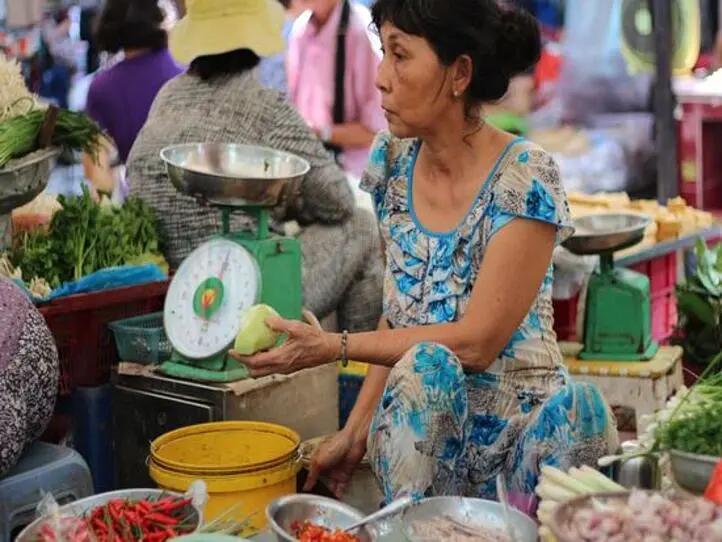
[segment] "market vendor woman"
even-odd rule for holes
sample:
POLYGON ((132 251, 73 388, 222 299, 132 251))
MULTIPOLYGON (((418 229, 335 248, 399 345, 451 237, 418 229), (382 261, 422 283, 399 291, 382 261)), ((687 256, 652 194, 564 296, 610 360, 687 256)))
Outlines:
POLYGON ((532 66, 540 56, 540 36, 536 20, 525 12, 501 8, 495 0, 377 0, 372 15, 381 36, 385 55, 377 76, 391 133, 378 135, 361 186, 372 195, 385 249, 384 313, 377 332, 329 334, 299 322, 271 320, 270 325, 288 333, 290 339, 279 348, 243 359, 255 375, 285 373, 349 358, 372 364, 356 405, 344 430, 319 449, 313 460, 309 481, 312 485, 320 473, 328 475, 337 494, 343 491, 353 470, 367 451, 387 501, 408 493, 417 496, 454 495, 496 498, 496 475, 502 474, 511 493, 533 494, 542 466, 595 465, 598 458, 617 449, 618 437, 611 412, 596 387, 573 381, 565 370, 553 328, 551 256, 555 246, 572 234, 569 211, 556 162, 538 146, 486 125, 480 104, 500 100, 507 90, 510 78, 532 66))

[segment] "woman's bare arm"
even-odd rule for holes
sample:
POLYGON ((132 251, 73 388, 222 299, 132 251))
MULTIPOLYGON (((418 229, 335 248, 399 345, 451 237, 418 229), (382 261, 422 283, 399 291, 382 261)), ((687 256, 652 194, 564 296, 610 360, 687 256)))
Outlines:
POLYGON ((103 137, 98 151, 98 155, 95 159, 88 154, 84 154, 82 159, 84 176, 96 190, 103 192, 111 193, 114 188, 114 181, 113 172, 111 166, 111 157, 114 152, 114 146, 107 138, 103 137))
MULTIPOLYGON (((350 415, 344 428, 349 434, 352 439, 357 442, 364 442, 367 438, 370 425, 374 414, 384 391, 390 370, 390 368, 372 364, 369 368, 355 405, 350 415)), ((387 330, 389 329, 386 319, 382 316, 377 329, 380 330, 387 330)))
MULTIPOLYGON (((494 362, 528 312, 540 287, 552 257, 556 226, 529 219, 516 218, 493 236, 487 249, 464 317, 458 322, 403 329, 383 330, 353 334, 348 337, 347 350, 348 358, 386 367, 393 367, 408 349, 422 342, 433 342, 443 344, 456 353, 466 369, 472 371, 484 371, 494 362)), ((340 337, 335 336, 330 339, 340 356, 340 337)))

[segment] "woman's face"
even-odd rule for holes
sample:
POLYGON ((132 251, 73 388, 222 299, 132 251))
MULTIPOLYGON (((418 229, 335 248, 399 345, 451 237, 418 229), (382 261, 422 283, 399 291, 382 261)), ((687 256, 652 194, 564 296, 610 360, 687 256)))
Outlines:
POLYGON ((463 104, 453 93, 462 96, 468 85, 468 79, 459 76, 463 71, 459 70, 458 61, 448 67, 441 64, 437 55, 424 38, 405 33, 386 21, 380 28, 380 35, 384 52, 384 56, 377 72, 376 84, 382 95, 382 105, 391 133, 398 137, 415 137, 431 131, 453 111, 457 109, 463 112, 463 104))

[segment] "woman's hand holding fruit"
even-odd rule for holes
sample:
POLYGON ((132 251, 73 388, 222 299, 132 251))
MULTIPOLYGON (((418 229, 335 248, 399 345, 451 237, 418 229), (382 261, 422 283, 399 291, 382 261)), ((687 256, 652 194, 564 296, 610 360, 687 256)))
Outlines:
POLYGON ((341 352, 341 343, 338 337, 323 331, 316 318, 309 311, 304 311, 304 317, 310 324, 281 318, 269 306, 257 305, 245 313, 234 349, 228 354, 245 364, 254 378, 275 374, 290 374, 300 370, 333 362, 337 360, 341 352), (286 340, 280 346, 274 347, 281 336, 286 336, 286 340))

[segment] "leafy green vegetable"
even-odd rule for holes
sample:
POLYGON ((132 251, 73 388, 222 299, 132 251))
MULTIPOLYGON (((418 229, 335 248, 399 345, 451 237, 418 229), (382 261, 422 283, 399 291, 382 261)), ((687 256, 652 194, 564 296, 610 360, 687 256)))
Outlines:
POLYGON ((666 450, 671 449, 691 453, 722 457, 722 440, 719 436, 722 425, 722 375, 718 374, 710 378, 700 381, 683 399, 668 421, 660 426, 655 433, 655 438, 660 449, 666 450))
POLYGON ((697 260, 696 273, 677 287, 677 295, 679 320, 674 342, 684 347, 686 359, 701 364, 708 364, 712 358, 722 350, 722 243, 709 249, 702 239, 698 239, 695 252, 697 260))
POLYGON ((158 241, 155 217, 150 207, 142 200, 130 198, 121 206, 114 206, 108 201, 98 204, 91 197, 86 189, 81 197, 58 197, 63 209, 54 215, 47 232, 34 232, 22 234, 11 254, 11 260, 14 265, 22 268, 25 279, 37 277, 46 279, 53 288, 65 282, 76 280, 100 269, 123 265, 145 254, 158 254, 158 241))

